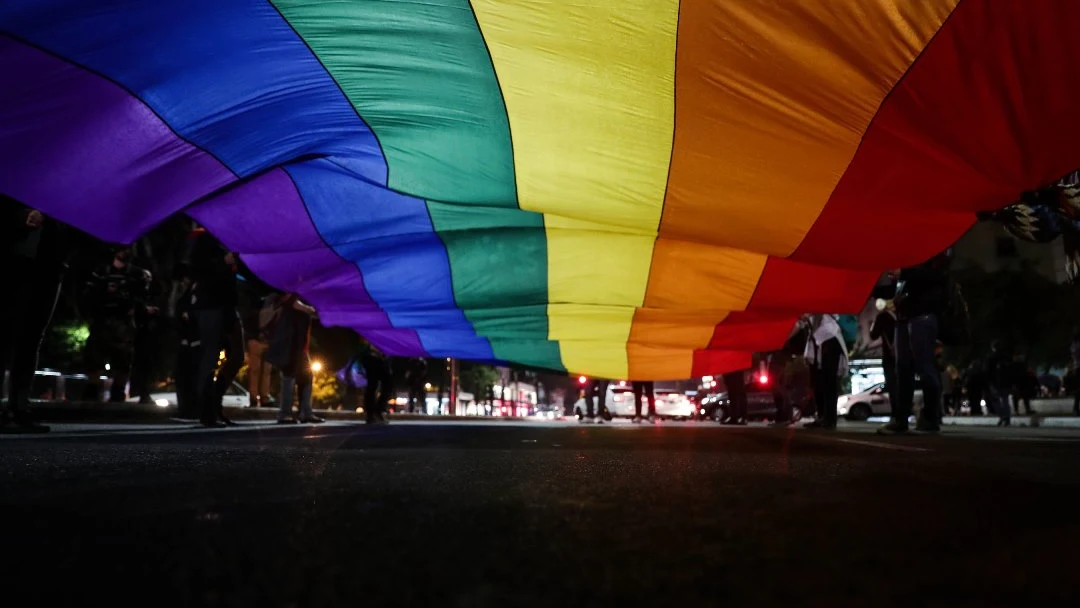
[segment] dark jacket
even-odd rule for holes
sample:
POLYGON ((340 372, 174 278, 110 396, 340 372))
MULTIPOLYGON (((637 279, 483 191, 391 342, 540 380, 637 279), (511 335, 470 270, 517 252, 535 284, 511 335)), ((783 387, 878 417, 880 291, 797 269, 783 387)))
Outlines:
POLYGON ((44 270, 64 271, 77 243, 77 233, 66 225, 46 215, 41 227, 33 228, 26 225, 26 218, 32 209, 7 196, 0 194, 0 256, 11 261, 6 263, 35 263, 44 270))
POLYGON ((235 309, 237 305, 237 283, 236 274, 239 269, 226 263, 225 257, 228 252, 219 241, 203 229, 198 229, 188 235, 184 260, 187 272, 193 281, 193 308, 197 310, 218 309, 235 309))
POLYGON ((1009 354, 1002 351, 993 351, 987 358, 985 371, 987 380, 989 384, 1000 391, 1010 391, 1014 384, 1013 373, 1013 363, 1012 358, 1009 354))
POLYGON ((938 257, 919 266, 901 269, 895 303, 898 320, 903 321, 924 315, 939 315, 944 311, 947 296, 948 278, 942 263, 938 257))
POLYGON ((151 282, 148 273, 144 270, 128 263, 120 269, 111 262, 95 269, 88 278, 84 286, 83 294, 84 309, 92 318, 144 318, 150 296, 151 282))
POLYGON ((286 296, 281 299, 281 311, 270 333, 269 345, 265 358, 273 365, 281 369, 283 374, 290 377, 297 377, 309 373, 309 359, 310 333, 312 321, 310 315, 293 307, 296 300, 295 296, 286 296))

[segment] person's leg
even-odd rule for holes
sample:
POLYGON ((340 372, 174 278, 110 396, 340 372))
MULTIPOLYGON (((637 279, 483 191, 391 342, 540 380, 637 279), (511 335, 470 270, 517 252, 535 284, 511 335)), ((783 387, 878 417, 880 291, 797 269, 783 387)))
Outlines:
POLYGON ((728 415, 725 419, 720 421, 725 423, 737 421, 745 418, 746 414, 746 398, 744 373, 741 371, 724 374, 722 376, 728 394, 729 406, 728 415))
POLYGON ((312 407, 313 376, 309 372, 298 377, 297 380, 299 403, 299 417, 301 421, 312 421, 316 419, 312 407))
POLYGON ((896 398, 892 406, 893 413, 892 420, 897 427, 906 429, 912 411, 915 385, 915 365, 911 342, 910 323, 905 322, 897 324, 895 340, 896 351, 896 398))
POLYGON ((222 313, 218 310, 199 310, 192 313, 200 340, 200 344, 196 352, 195 379, 195 396, 201 421, 205 424, 212 424, 218 422, 218 409, 215 394, 214 377, 223 336, 222 313))
POLYGON ((821 375, 820 382, 822 389, 823 426, 829 428, 835 427, 837 423, 837 405, 839 389, 839 378, 838 374, 843 348, 838 339, 833 338, 821 345, 821 354, 822 362, 820 371, 821 375))
POLYGON ((609 386, 609 381, 605 380, 600 380, 597 384, 597 415, 602 419, 609 418, 607 411, 607 403, 606 399, 609 386))
POLYGON ((919 317, 910 321, 911 350, 914 362, 915 372, 919 375, 923 392, 923 409, 919 424, 928 429, 934 429, 940 426, 942 407, 941 378, 935 362, 935 352, 938 330, 938 323, 936 317, 928 315, 919 317))
POLYGON ((367 376, 368 385, 365 388, 363 406, 367 423, 373 423, 377 421, 379 375, 368 369, 367 376))
POLYGON ((101 378, 105 373, 105 366, 108 355, 108 331, 103 320, 97 319, 92 319, 89 324, 89 335, 83 350, 83 362, 82 371, 87 375, 87 380, 81 395, 77 399, 89 402, 97 402, 103 399, 104 386, 101 378))
MULTIPOLYGON (((22 291, 27 298, 26 305, 16 308, 22 312, 21 318, 14 319, 15 324, 12 328, 11 364, 9 382, 9 411, 17 418, 26 416, 30 389, 37 366, 40 347, 47 329, 51 321, 61 288, 63 277, 62 273, 40 272, 35 276, 26 278, 31 282, 31 289, 22 291)), ((4 380, 0 368, 0 384, 4 380)))
POLYGON ((809 367, 815 420, 815 426, 822 424, 824 417, 824 399, 822 375, 819 361, 809 367))
POLYGON ((260 404, 260 399, 263 395, 262 391, 262 376, 264 372, 263 365, 263 356, 261 350, 261 343, 253 339, 247 339, 247 350, 248 374, 249 407, 258 407, 260 404))
POLYGON ((388 412, 390 400, 395 398, 395 392, 392 374, 387 372, 383 374, 380 380, 379 403, 378 415, 381 420, 385 420, 385 416, 388 412))
POLYGON ((5 253, 0 255, 0 281, 7 291, 0 299, 0 397, 2 397, 5 374, 11 371, 17 342, 22 325, 22 318, 28 304, 29 283, 27 282, 28 274, 25 262, 5 253))
POLYGON ((281 380, 281 391, 279 403, 279 409, 278 420, 286 420, 292 418, 292 412, 293 394, 296 383, 296 378, 291 376, 286 375, 282 371, 281 380))
POLYGON ((748 405, 747 400, 748 398, 746 386, 745 377, 743 373, 739 371, 736 383, 737 388, 736 392, 737 398, 733 403, 735 406, 733 409, 735 422, 742 422, 747 418, 748 412, 748 405))
POLYGON ((783 424, 791 421, 793 415, 791 406, 784 392, 779 386, 779 381, 772 392, 776 411, 775 415, 776 417, 775 423, 779 424, 783 424))
POLYGON ((598 392, 598 381, 595 380, 584 389, 584 396, 586 407, 586 418, 591 421, 595 419, 595 398, 598 392))
POLYGON ((273 400, 271 394, 271 380, 273 372, 273 367, 265 358, 269 348, 269 343, 264 341, 259 343, 260 347, 259 353, 262 360, 260 392, 260 402, 263 407, 269 407, 273 400))
POLYGON ((111 361, 113 381, 110 390, 109 401, 115 403, 125 401, 125 395, 133 363, 133 343, 127 339, 125 334, 121 333, 116 336, 117 342, 112 350, 111 361))
POLYGON ((197 396, 195 387, 197 382, 196 373, 198 362, 198 346, 182 345, 178 348, 176 358, 175 382, 177 393, 177 416, 181 418, 197 418, 197 396))
POLYGON ((222 346, 225 352, 225 359, 218 371, 215 383, 215 397, 220 417, 224 418, 221 408, 222 401, 225 393, 232 384, 244 363, 244 338, 241 324, 235 310, 227 310, 222 312, 223 334, 222 346))
POLYGON ((1011 408, 1008 400, 1007 391, 992 386, 990 393, 994 411, 999 416, 999 426, 1009 425, 1011 422, 1011 408))

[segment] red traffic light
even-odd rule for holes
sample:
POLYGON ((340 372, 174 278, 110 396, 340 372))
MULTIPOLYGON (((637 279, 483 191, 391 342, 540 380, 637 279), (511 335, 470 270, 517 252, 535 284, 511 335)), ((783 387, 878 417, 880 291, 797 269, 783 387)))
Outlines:
POLYGON ((760 374, 757 379, 759 384, 763 385, 768 385, 769 381, 769 376, 766 374, 760 374))
POLYGON ((579 376, 578 380, 579 384, 583 385, 587 384, 588 380, 587 376, 581 375, 583 376, 579 376))

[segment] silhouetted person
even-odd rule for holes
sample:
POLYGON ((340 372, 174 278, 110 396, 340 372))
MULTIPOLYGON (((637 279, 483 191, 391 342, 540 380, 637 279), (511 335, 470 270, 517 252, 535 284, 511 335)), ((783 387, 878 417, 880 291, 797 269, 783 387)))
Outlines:
POLYGON ((971 416, 983 416, 982 401, 988 398, 987 391, 987 379, 981 362, 976 360, 971 362, 964 374, 963 379, 964 389, 967 396, 971 416))
POLYGON ((890 408, 895 407, 895 401, 897 397, 896 376, 897 372, 897 366, 895 342, 896 318, 893 311, 887 307, 878 313, 871 327, 870 334, 871 339, 881 341, 882 362, 885 388, 890 404, 890 408))
POLYGON ((148 272, 129 263, 132 256, 130 249, 123 249, 116 252, 109 263, 95 269, 86 281, 83 292, 84 310, 90 315, 90 334, 84 350, 87 373, 89 377, 85 399, 95 401, 101 398, 102 384, 100 378, 108 371, 112 379, 108 400, 112 402, 123 402, 133 363, 136 333, 136 319, 157 312, 157 308, 148 306, 149 286, 148 272))
POLYGON ((996 414, 999 418, 998 426, 1009 426, 1011 422, 1011 408, 1009 404, 1009 395, 1013 386, 1012 373, 1012 358, 1007 347, 1001 341, 994 341, 991 346, 991 353, 986 360, 986 374, 988 381, 988 406, 992 413, 996 414))
POLYGON ((902 269, 899 274, 894 302, 897 314, 897 324, 895 344, 897 360, 897 392, 891 421, 878 432, 884 434, 902 434, 908 432, 909 418, 913 409, 916 375, 920 378, 924 401, 924 406, 916 426, 917 430, 936 433, 940 427, 942 400, 941 380, 937 365, 935 352, 940 329, 940 320, 947 301, 948 278, 946 274, 948 251, 919 266, 902 269))
POLYGON ((46 433, 50 428, 34 421, 29 410, 29 392, 37 365, 39 347, 51 320, 67 267, 68 258, 71 252, 73 232, 61 223, 4 195, 0 195, 0 282, 3 286, 0 298, 0 384, 6 372, 10 374, 8 400, 0 415, 0 432, 46 433))
POLYGON ((586 421, 591 422, 595 421, 601 423, 608 417, 606 412, 607 408, 606 399, 608 389, 610 382, 606 380, 597 379, 592 381, 585 391, 586 413, 586 421))
POLYGON ((198 419, 200 415, 197 387, 198 381, 197 374, 201 349, 196 323, 192 315, 193 290, 190 278, 184 277, 179 279, 180 287, 178 296, 174 305, 177 340, 176 366, 174 374, 177 398, 177 418, 184 420, 198 419))
POLYGON ((243 332, 237 309, 237 260, 234 254, 223 247, 216 239, 203 229, 196 229, 189 237, 188 244, 189 250, 188 257, 193 285, 192 314, 200 340, 198 365, 196 373, 196 394, 199 401, 200 421, 205 426, 212 427, 232 424, 223 412, 222 399, 244 362, 244 345, 243 332), (226 357, 219 366, 219 354, 223 349, 226 357))
POLYGON ((266 360, 281 370, 281 391, 277 424, 294 423, 321 423, 325 421, 313 413, 312 406, 313 379, 310 356, 310 336, 312 320, 316 313, 314 309, 301 301, 294 293, 281 297, 279 314, 270 332, 270 344, 265 356, 266 360), (291 416, 294 393, 299 399, 298 417, 291 416))
POLYGON ((815 420, 803 426, 811 428, 835 429, 837 424, 837 406, 840 376, 847 372, 847 354, 841 327, 833 315, 809 315, 804 321, 807 337, 804 356, 810 368, 816 411, 815 420))
POLYGON ((748 413, 748 399, 746 385, 746 370, 724 373, 722 376, 728 396, 729 404, 727 415, 720 420, 721 424, 732 425, 745 425, 748 413))
POLYGON ((426 395, 427 361, 423 358, 414 358, 408 361, 406 369, 406 381, 409 389, 408 404, 408 411, 411 413, 418 412, 422 413, 426 412, 426 395))
POLYGON ((634 395, 635 415, 633 421, 639 423, 642 419, 642 403, 643 399, 647 401, 648 418, 653 421, 656 417, 654 383, 650 381, 643 382, 633 382, 632 387, 634 395))
POLYGON ((131 373, 131 396, 138 396, 140 404, 152 404, 151 390, 158 361, 160 348, 158 341, 160 330, 160 309, 156 304, 160 296, 150 270, 142 269, 144 285, 145 306, 137 308, 135 318, 134 355, 131 373))
POLYGON ((1011 372, 1013 384, 1012 391, 1013 408, 1016 415, 1021 415, 1021 403, 1024 407, 1024 414, 1031 416, 1034 412, 1031 406, 1031 399, 1038 395, 1039 385, 1037 375, 1028 366, 1025 359, 1021 356, 1017 355, 1014 359, 1011 372))
POLYGON ((387 420, 385 416, 389 400, 393 393, 393 385, 392 368, 389 358, 367 341, 363 339, 358 356, 367 377, 364 400, 365 417, 368 424, 386 424, 387 420))

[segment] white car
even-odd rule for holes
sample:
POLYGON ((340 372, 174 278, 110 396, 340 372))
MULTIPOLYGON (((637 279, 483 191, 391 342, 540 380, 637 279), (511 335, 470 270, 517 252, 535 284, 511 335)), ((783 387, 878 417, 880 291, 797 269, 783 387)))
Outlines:
MULTIPOLYGON (((892 409, 889 395, 885 390, 883 383, 879 383, 862 392, 839 397, 837 404, 837 414, 850 420, 859 421, 864 421, 872 417, 887 416, 891 415, 892 409)), ((914 395, 914 410, 921 409, 923 398, 921 389, 916 389, 914 395)))
MULTIPOLYGON (((695 406, 691 399, 678 391, 658 389, 654 391, 657 416, 664 419, 688 419, 693 417, 695 406)), ((621 387, 617 382, 608 386, 606 403, 610 414, 614 417, 633 417, 635 413, 633 388, 628 384, 621 387)), ((584 417, 587 410, 585 399, 579 399, 575 404, 574 413, 579 419, 584 417)), ((646 415, 648 411, 647 403, 642 403, 642 414, 646 415)))
MULTIPOLYGON (((250 404, 249 392, 239 383, 234 381, 231 386, 227 389, 223 399, 223 406, 228 407, 246 407, 250 404)), ((170 382, 158 388, 155 392, 151 393, 150 397, 157 406, 162 407, 177 406, 177 398, 175 384, 170 382)), ((127 399, 128 403, 134 403, 138 402, 138 396, 127 399)))

